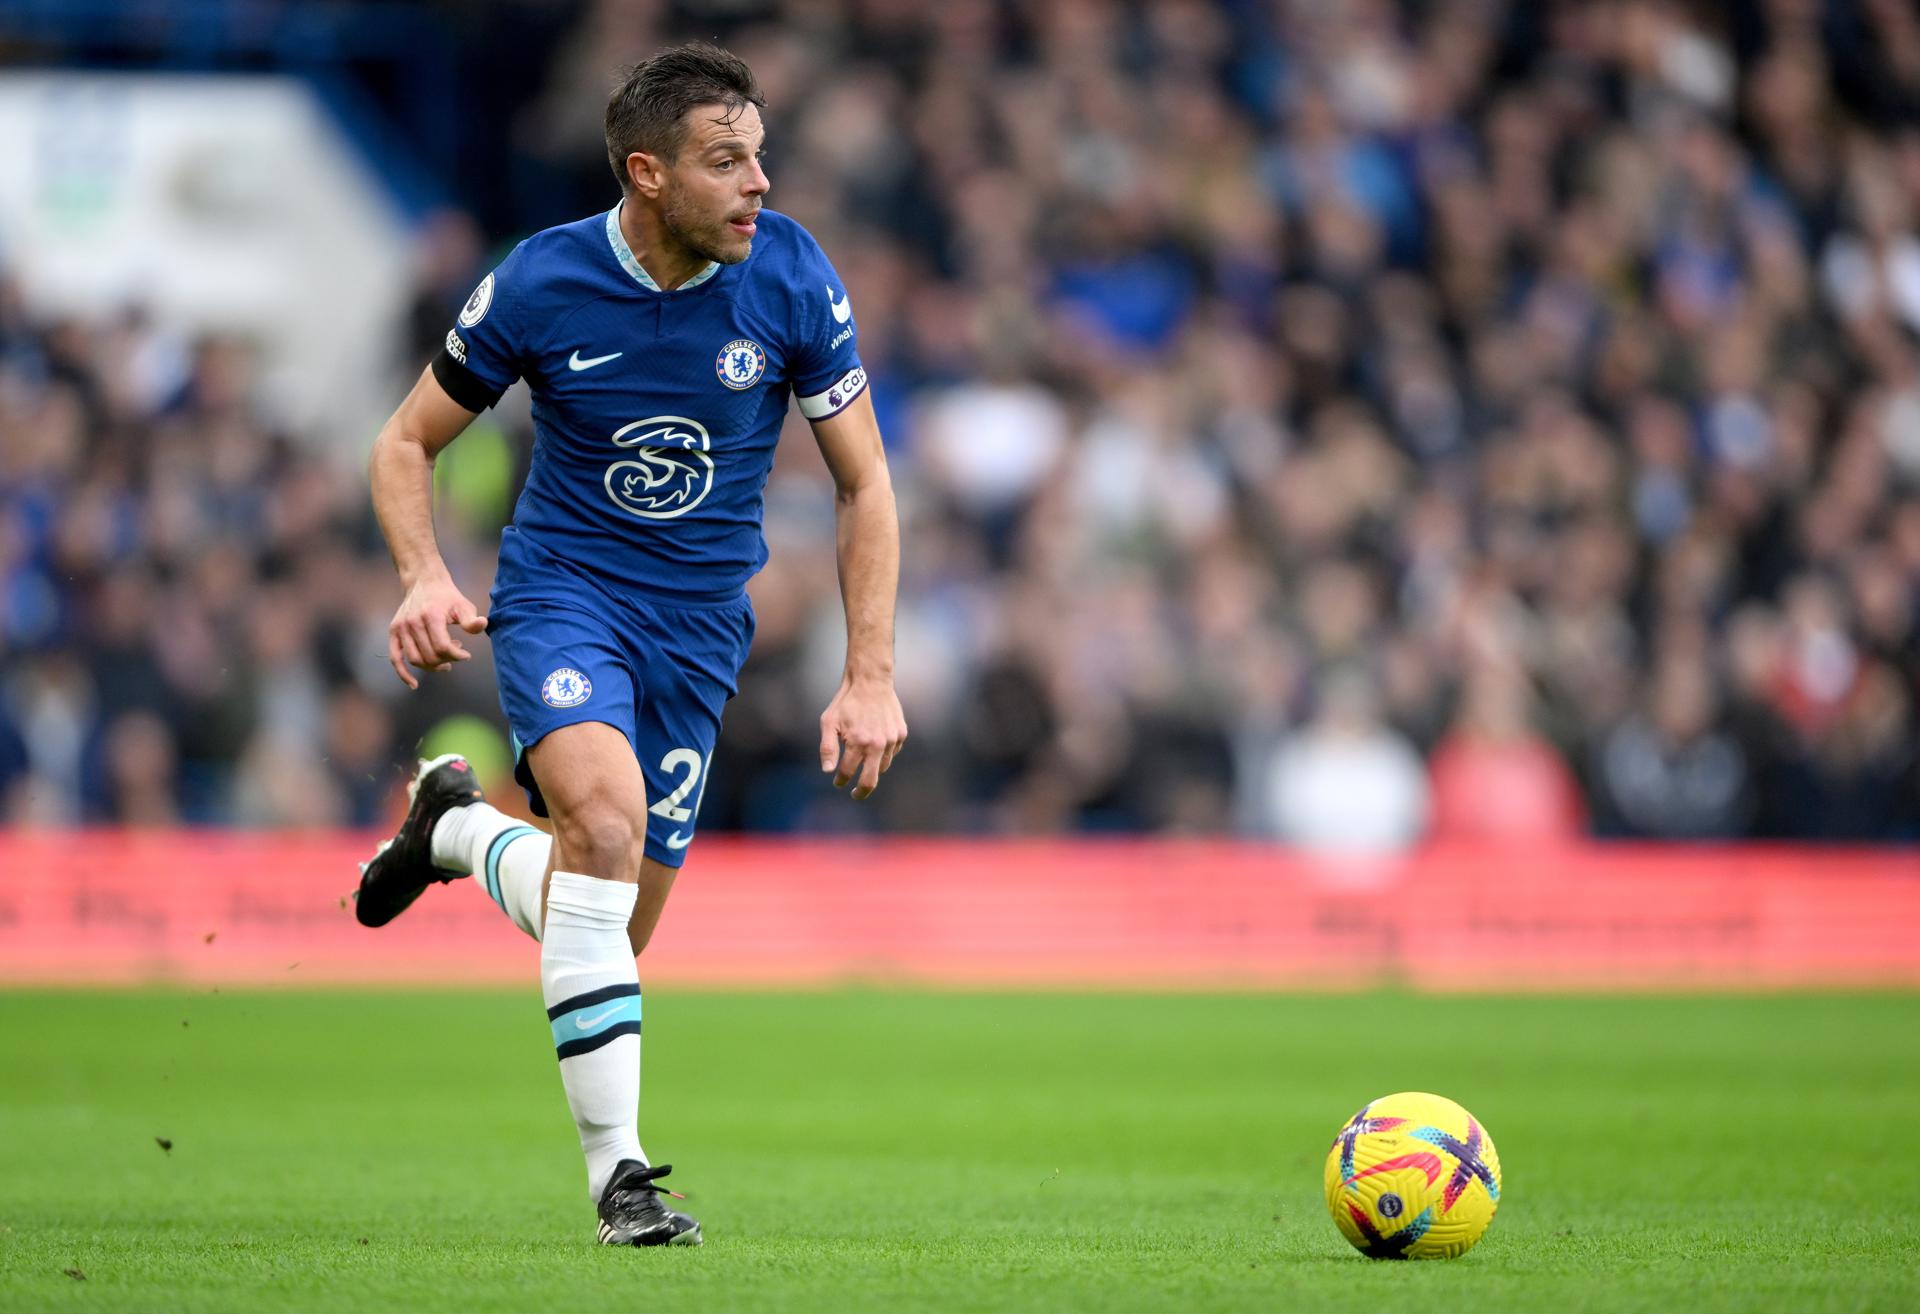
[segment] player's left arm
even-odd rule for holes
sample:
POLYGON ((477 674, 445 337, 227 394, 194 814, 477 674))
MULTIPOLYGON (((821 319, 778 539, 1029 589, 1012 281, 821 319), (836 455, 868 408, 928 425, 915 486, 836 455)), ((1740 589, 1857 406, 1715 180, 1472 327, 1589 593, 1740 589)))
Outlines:
POLYGON ((907 739, 907 725, 893 682, 894 618, 899 568, 899 533, 897 511, 881 437, 870 394, 864 391, 834 415, 812 422, 813 431, 836 488, 837 565, 847 625, 847 658, 841 685, 821 718, 820 758, 823 771, 833 771, 835 789, 853 783, 852 798, 869 798, 907 739))

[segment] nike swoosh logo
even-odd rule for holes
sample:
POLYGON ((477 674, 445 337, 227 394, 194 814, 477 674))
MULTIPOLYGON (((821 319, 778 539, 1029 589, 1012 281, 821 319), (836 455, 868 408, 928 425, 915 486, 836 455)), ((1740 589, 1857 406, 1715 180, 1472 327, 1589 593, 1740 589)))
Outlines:
POLYGON ((585 360, 581 359, 576 349, 568 360, 568 368, 573 371, 583 371, 620 357, 624 352, 617 352, 585 360))
POLYGON ((839 300, 835 302, 833 290, 829 285, 826 290, 830 308, 836 323, 843 325, 847 323, 851 317, 850 298, 844 296, 839 300))
POLYGON ((683 849, 690 844, 692 836, 683 836, 680 832, 676 831, 667 837, 665 842, 668 847, 676 850, 683 849))
POLYGON ((624 1006, 620 1005, 606 1011, 601 1014, 591 1018, 575 1018, 575 1024, 578 1029, 585 1031, 590 1029, 622 1010, 624 1006))

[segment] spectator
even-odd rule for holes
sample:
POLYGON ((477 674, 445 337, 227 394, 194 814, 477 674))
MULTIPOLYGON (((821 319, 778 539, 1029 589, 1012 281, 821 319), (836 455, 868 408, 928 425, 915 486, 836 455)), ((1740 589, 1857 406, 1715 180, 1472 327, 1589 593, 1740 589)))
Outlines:
POLYGON ((1379 722, 1374 691, 1354 672, 1342 672, 1328 679, 1319 711, 1304 730, 1281 745, 1272 760, 1266 792, 1266 830, 1282 839, 1313 851, 1360 854, 1405 849, 1421 836, 1429 816, 1428 784, 1422 762, 1410 744, 1379 722))
POLYGON ((1456 724, 1431 759, 1434 839, 1545 846, 1568 841, 1579 835, 1585 826, 1577 781, 1552 746, 1529 726, 1529 694, 1522 676, 1510 667, 1486 666, 1469 679, 1456 724))
POLYGON ((1601 805, 1605 810, 1605 824, 1613 833, 1662 839, 1730 838, 1742 832, 1752 809, 1749 767, 1739 742, 1715 724, 1716 707, 1705 672, 1699 666, 1675 659, 1657 671, 1644 708, 1617 727, 1601 744, 1601 805))

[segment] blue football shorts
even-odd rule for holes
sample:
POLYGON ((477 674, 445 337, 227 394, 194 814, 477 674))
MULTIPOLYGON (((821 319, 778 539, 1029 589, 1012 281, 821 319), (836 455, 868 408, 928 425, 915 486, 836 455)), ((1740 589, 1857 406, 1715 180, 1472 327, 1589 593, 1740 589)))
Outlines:
POLYGON ((665 603, 614 594, 568 569, 544 575, 517 571, 511 582, 497 582, 491 598, 488 627, 502 708, 513 736, 516 780, 526 789, 533 813, 544 818, 550 812, 526 761, 526 749, 559 727, 584 722, 606 723, 626 735, 644 775, 648 805, 645 855, 669 867, 680 867, 693 836, 725 704, 732 696, 755 629, 751 606, 745 595, 718 604, 665 603))

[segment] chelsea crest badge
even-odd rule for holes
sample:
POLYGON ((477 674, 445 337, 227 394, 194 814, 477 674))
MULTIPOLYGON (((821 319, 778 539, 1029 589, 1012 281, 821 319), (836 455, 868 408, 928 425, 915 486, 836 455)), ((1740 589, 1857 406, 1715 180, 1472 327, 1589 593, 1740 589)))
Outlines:
POLYGON ((543 701, 555 708, 569 708, 585 702, 591 696, 592 686, 589 678, 576 669, 563 667, 550 673, 543 682, 541 690, 543 701))
POLYGON ((748 389, 761 380, 766 368, 766 353, 758 342, 747 339, 731 341, 721 350, 716 361, 716 372, 719 379, 727 388, 738 391, 748 389))

